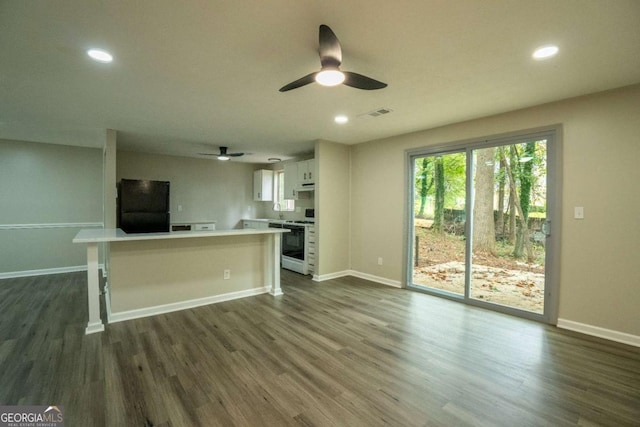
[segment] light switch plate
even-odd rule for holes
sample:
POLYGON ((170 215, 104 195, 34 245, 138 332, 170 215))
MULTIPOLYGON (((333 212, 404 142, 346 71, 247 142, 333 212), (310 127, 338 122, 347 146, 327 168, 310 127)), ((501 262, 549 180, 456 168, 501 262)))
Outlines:
POLYGON ((584 219, 584 207, 574 207, 574 219, 584 219))

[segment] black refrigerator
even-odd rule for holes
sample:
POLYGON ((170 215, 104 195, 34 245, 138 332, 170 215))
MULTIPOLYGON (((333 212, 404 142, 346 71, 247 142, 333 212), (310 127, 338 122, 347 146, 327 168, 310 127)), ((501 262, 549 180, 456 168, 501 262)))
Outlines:
POLYGON ((165 181, 137 180, 121 179, 118 191, 118 226, 127 233, 141 233, 164 232, 170 231, 170 214, 169 210, 170 194, 170 182, 165 181))

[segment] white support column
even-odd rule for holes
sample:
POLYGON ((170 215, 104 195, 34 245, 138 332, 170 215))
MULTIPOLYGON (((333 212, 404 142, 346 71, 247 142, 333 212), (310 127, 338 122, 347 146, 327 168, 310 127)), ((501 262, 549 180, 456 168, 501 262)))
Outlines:
POLYGON ((89 334, 104 331, 104 325, 102 322, 100 315, 99 288, 98 242, 87 243, 87 273, 88 295, 88 310, 89 318, 85 334, 89 334))
POLYGON ((275 233, 270 235, 269 248, 268 250, 269 254, 269 264, 268 273, 270 281, 271 289, 269 293, 274 296, 278 296, 283 294, 280 282, 280 265, 281 241, 282 233, 275 233))

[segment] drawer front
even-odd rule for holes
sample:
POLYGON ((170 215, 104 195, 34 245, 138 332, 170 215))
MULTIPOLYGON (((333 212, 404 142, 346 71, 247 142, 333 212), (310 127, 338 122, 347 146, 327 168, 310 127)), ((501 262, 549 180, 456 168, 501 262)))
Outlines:
POLYGON ((195 224, 195 228, 193 228, 197 231, 202 231, 215 230, 215 223, 211 223, 207 224, 195 224))

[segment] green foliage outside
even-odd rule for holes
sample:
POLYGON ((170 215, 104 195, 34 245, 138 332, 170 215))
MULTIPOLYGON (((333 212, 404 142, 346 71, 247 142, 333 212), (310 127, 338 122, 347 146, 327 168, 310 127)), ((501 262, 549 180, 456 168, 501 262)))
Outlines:
MULTIPOLYGON (((509 246, 517 258, 522 257, 525 240, 531 240, 532 233, 539 232, 540 223, 546 216, 546 141, 528 141, 520 144, 497 147, 494 164, 494 213, 496 218, 495 237, 497 241, 502 242, 500 253, 504 253, 505 247, 509 246), (520 227, 523 223, 529 225, 525 231, 520 227), (519 220, 521 210, 526 221, 519 220), (513 186, 510 182, 509 173, 513 179, 513 186)), ((416 159, 414 167, 415 175, 414 213, 415 218, 433 221, 432 230, 437 231, 460 231, 463 227, 455 228, 450 222, 464 220, 466 187, 466 152, 461 152, 435 156, 429 156, 416 159), (453 213, 446 216, 445 212, 453 213)))

